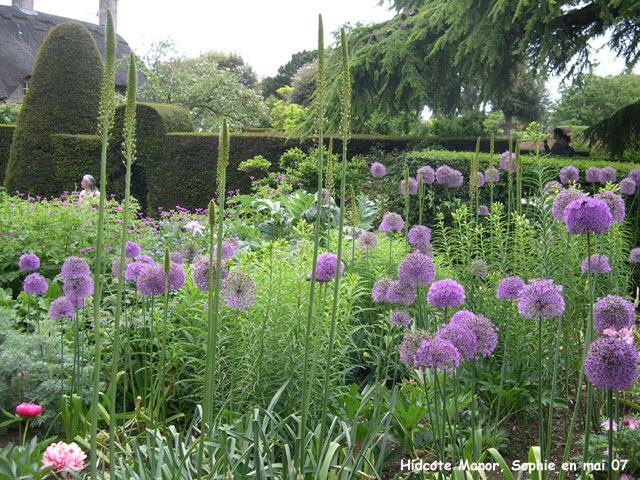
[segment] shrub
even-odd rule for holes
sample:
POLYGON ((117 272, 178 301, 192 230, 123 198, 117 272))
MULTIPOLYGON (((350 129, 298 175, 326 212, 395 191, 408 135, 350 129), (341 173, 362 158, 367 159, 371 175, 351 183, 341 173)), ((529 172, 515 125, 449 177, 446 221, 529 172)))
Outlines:
POLYGON ((5 175, 10 152, 11 144, 13 136, 15 129, 15 125, 0 125, 0 183, 4 182, 5 175))

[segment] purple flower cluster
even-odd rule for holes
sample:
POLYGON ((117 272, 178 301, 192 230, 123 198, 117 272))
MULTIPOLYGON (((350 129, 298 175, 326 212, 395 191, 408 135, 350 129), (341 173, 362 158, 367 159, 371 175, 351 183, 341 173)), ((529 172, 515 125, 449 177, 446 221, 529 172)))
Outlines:
POLYGON ((427 302, 434 308, 456 307, 463 304, 465 299, 465 293, 463 287, 457 282, 451 279, 443 279, 432 284, 427 295, 427 302))
POLYGON ((461 312, 456 312, 450 320, 450 324, 469 329, 476 336, 476 348, 474 355, 479 355, 488 356, 492 354, 497 345, 498 337, 495 325, 485 317, 481 315, 475 315, 469 311, 460 315, 456 315, 461 312))
POLYGON ((486 182, 484 174, 482 172, 478 171, 477 174, 476 186, 479 187, 480 187, 484 186, 486 182))
POLYGON ((500 156, 500 161, 499 163, 502 170, 507 171, 511 173, 516 173, 516 164, 515 166, 516 154, 511 152, 511 159, 509 159, 509 152, 505 150, 500 156))
MULTIPOLYGON (((152 266, 147 264, 138 277, 136 283, 138 289, 144 296, 153 297, 161 295, 165 293, 165 273, 163 265, 152 266)), ((185 280, 184 272, 181 265, 171 262, 169 272, 167 278, 167 291, 176 291, 184 284, 185 280)))
MULTIPOLYGON (((611 272, 611 268, 609 264, 608 257, 604 254, 600 254, 596 253, 591 256, 591 273, 595 274, 600 273, 606 273, 611 272)), ((582 262, 581 266, 581 270, 583 274, 587 273, 589 269, 589 258, 585 258, 582 262)))
POLYGON ((610 166, 606 166, 601 169, 602 183, 606 183, 608 182, 615 183, 617 179, 617 171, 612 167, 610 166))
MULTIPOLYGON (((119 276, 121 261, 120 257, 116 257, 112 262, 111 268, 111 272, 114 277, 118 278, 119 276)), ((130 263, 126 261, 125 266, 125 272, 126 270, 126 266, 130 263)))
POLYGON ((75 307, 80 307, 84 305, 84 299, 94 293, 94 285, 90 275, 89 267, 85 259, 73 256, 67 258, 63 264, 61 270, 61 275, 63 279, 63 291, 65 295, 75 307))
POLYGON ((611 191, 606 191, 595 195, 595 198, 599 199, 605 202, 608 206, 611 212, 612 217, 612 221, 618 223, 622 223, 625 215, 625 204, 624 199, 620 196, 611 191))
MULTIPOLYGON (((325 252, 319 255, 316 262, 316 276, 315 280, 318 282, 328 282, 336 276, 337 260, 337 255, 332 253, 325 252)), ((344 263, 341 259, 339 270, 338 277, 342 276, 344 269, 344 263)), ((307 279, 311 281, 312 271, 308 275, 307 279)))
POLYGON ((629 257, 629 261, 633 263, 640 263, 640 248, 635 248, 630 251, 629 257))
POLYGON ((431 238, 431 229, 425 226, 421 225, 415 225, 408 231, 408 239, 409 243, 415 247, 424 246, 429 245, 431 238))
POLYGON ((387 301, 387 293, 390 287, 393 280, 386 278, 382 278, 374 283, 372 290, 372 295, 373 301, 378 303, 387 301))
POLYGON ((24 292, 28 295, 34 295, 39 296, 45 294, 48 288, 48 285, 44 277, 38 273, 31 273, 25 278, 24 283, 24 292))
POLYGON ((485 205, 479 205, 478 208, 478 215, 481 216, 488 216, 489 214, 489 208, 485 205))
POLYGON ((512 276, 501 279, 499 283, 497 288, 496 297, 500 299, 512 301, 518 300, 521 292, 525 284, 521 278, 517 276, 512 276))
POLYGON ((554 200, 552 211, 554 219, 557 221, 564 221, 564 213, 568 204, 577 199, 585 197, 585 194, 578 190, 573 188, 567 188, 559 191, 554 200))
POLYGON ((379 227, 379 231, 386 232, 399 232, 403 229, 404 222, 401 215, 393 212, 389 212, 384 215, 382 222, 379 227))
POLYGON ((574 235, 591 233, 597 235, 604 233, 610 228, 612 221, 612 215, 609 206, 602 200, 590 197, 584 197, 572 201, 567 206, 564 213, 564 219, 568 232, 574 235))
POLYGON ((141 250, 140 245, 136 243, 128 240, 125 249, 125 254, 126 258, 134 258, 139 256, 141 250))
POLYGON ((476 335, 471 329, 464 325, 456 323, 450 323, 445 325, 436 332, 435 337, 438 339, 449 341, 458 351, 464 360, 472 360, 476 354, 477 348, 477 339, 476 335))
POLYGON ((447 373, 452 374, 459 364, 460 358, 460 353, 450 341, 438 338, 434 338, 423 341, 418 348, 414 356, 414 367, 422 369, 441 369, 447 373))
POLYGON ((170 252, 170 261, 177 264, 183 264, 184 260, 183 255, 179 252, 170 252))
POLYGON ((33 271, 38 269, 40 265, 40 261, 37 255, 32 253, 25 253, 20 256, 19 261, 19 269, 23 271, 33 271))
POLYGON ((543 190, 544 193, 549 194, 554 193, 561 190, 563 185, 559 182, 554 180, 549 182, 548 182, 544 185, 543 190))
POLYGON ((411 368, 415 367, 415 363, 414 359, 416 353, 423 341, 426 341, 432 338, 431 334, 424 330, 417 330, 413 331, 406 331, 399 347, 399 356, 401 361, 407 368, 411 368))
MULTIPOLYGON (((197 256, 192 265, 193 280, 196 286, 201 290, 208 290, 208 286, 210 265, 209 258, 205 256, 197 256)), ((227 273, 223 266, 220 273, 220 278, 223 279, 227 277, 227 273)), ((214 283, 215 281, 216 273, 216 269, 214 266, 212 274, 214 283)))
POLYGON ((472 260, 469 269, 470 273, 473 277, 480 278, 485 278, 487 271, 487 266, 485 261, 481 258, 472 260))
POLYGON ((198 247, 196 243, 192 242, 187 242, 189 243, 184 244, 181 250, 182 255, 187 262, 191 262, 196 256, 198 253, 198 247))
POLYGON ((603 298, 599 298, 593 307, 593 311, 594 329, 601 333, 608 328, 612 328, 616 330, 629 329, 635 322, 635 308, 633 303, 621 297, 613 295, 608 295, 603 298))
POLYGON ((385 175, 386 173, 386 169, 384 165, 382 163, 378 162, 374 162, 371 166, 371 173, 372 177, 381 177, 385 175))
POLYGON ((565 308, 565 303, 562 294, 562 286, 554 285, 552 280, 535 279, 531 280, 529 284, 523 286, 520 295, 518 305, 519 313, 526 318, 539 320, 543 319, 549 319, 561 315, 565 308))
POLYGON ((376 248, 378 243, 377 235, 372 232, 363 232, 358 239, 358 247, 361 249, 376 248))
POLYGON ((484 175, 485 177, 485 181, 488 183, 495 183, 499 182, 500 178, 499 170, 494 167, 491 167, 486 170, 484 175))
POLYGON ((415 288, 412 286, 400 281, 393 281, 392 279, 386 292, 386 301, 390 303, 408 306, 412 305, 415 299, 415 288))
POLYGON ((389 316, 388 319, 391 324, 402 327, 407 328, 411 325, 411 315, 406 310, 398 309, 392 312, 389 316))
MULTIPOLYGON (((409 195, 413 196, 417 195, 418 191, 418 181, 415 179, 411 177, 408 178, 409 190, 409 195)), ((403 195, 405 195, 405 181, 403 180, 402 179, 400 188, 402 196, 403 195)))
POLYGON ((638 376, 638 353, 634 347, 620 338, 610 337, 603 337, 593 342, 590 346, 589 352, 584 362, 585 373, 589 379, 596 387, 611 390, 623 390, 633 385, 638 376))
POLYGON ((633 179, 629 177, 627 177, 619 182, 619 189, 622 194, 629 195, 634 195, 636 190, 637 185, 633 179))
POLYGON ((437 183, 444 184, 451 188, 456 188, 462 186, 464 180, 461 172, 446 165, 441 165, 436 171, 435 175, 437 183))
POLYGON ((585 176, 587 181, 593 183, 605 183, 603 180, 603 175, 601 169, 600 169, 596 167, 588 167, 585 172, 585 176))
POLYGON ((48 316, 53 320, 72 319, 75 312, 74 305, 68 298, 64 297, 60 297, 53 301, 50 305, 48 316))
POLYGON ((252 277, 242 272, 237 271, 230 274, 221 285, 221 294, 227 305, 238 310, 243 310, 253 305, 255 299, 256 289, 256 283, 252 277))
MULTIPOLYGON (((222 241, 222 250, 221 248, 222 256, 223 261, 227 259, 233 258, 236 252, 236 244, 234 239, 226 239, 222 241)), ((217 258, 217 244, 214 248, 214 259, 217 258)))
POLYGON ((90 272, 89 267, 85 259, 79 257, 71 256, 66 259, 62 266, 61 271, 61 275, 64 280, 77 279, 90 276, 90 272))
POLYGON ((559 172, 560 181, 565 185, 569 183, 577 183, 579 180, 580 170, 572 165, 562 167, 559 172))
POLYGON ((125 270, 125 280, 137 282, 139 276, 150 266, 154 268, 155 264, 151 258, 145 255, 141 255, 136 261, 128 263, 125 270))
POLYGON ((431 284, 435 278, 435 267, 430 257, 418 252, 414 252, 409 254, 399 263, 397 271, 399 281, 412 287, 419 287, 431 284))
POLYGON ((417 171, 417 179, 421 177, 423 184, 432 185, 435 180, 435 173, 432 167, 428 166, 422 166, 417 171))

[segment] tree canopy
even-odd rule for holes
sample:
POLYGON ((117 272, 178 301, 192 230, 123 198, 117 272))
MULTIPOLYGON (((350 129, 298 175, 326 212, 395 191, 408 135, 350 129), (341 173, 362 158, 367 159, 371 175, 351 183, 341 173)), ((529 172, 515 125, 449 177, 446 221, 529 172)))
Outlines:
POLYGON ((291 59, 284 65, 279 67, 277 75, 273 77, 266 77, 261 81, 262 89, 262 93, 265 98, 272 96, 277 96, 277 90, 285 86, 291 86, 295 76, 302 67, 309 63, 313 62, 317 56, 317 50, 308 51, 303 50, 292 55, 291 59))

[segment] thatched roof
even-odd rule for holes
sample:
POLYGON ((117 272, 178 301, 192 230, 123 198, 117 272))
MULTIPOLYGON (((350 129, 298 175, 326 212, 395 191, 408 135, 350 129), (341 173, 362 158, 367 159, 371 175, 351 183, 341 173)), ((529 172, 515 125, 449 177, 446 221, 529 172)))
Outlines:
MULTIPOLYGON (((25 78, 31 74, 38 50, 49 30, 57 24, 67 21, 74 20, 41 12, 25 13, 15 6, 0 6, 0 100, 7 98, 22 82, 25 78)), ((91 23, 76 21, 84 26, 91 32, 104 59, 105 39, 105 28, 91 23)), ((116 34, 116 59, 129 56, 130 48, 125 40, 120 36, 116 34)), ((117 87, 125 90, 127 83, 127 74, 126 69, 117 70, 115 81, 117 87)))

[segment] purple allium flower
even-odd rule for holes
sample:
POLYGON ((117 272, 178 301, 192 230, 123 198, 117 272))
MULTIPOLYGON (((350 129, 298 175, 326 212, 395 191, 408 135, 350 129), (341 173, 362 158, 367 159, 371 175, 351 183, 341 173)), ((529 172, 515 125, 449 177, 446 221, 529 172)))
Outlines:
POLYGON ((554 219, 557 221, 564 221, 564 213, 567 206, 570 203, 574 200, 585 197, 585 194, 578 190, 573 188, 567 188, 559 191, 554 200, 553 208, 552 210, 554 219))
POLYGON ((479 171, 475 173, 477 173, 477 184, 476 182, 477 187, 481 187, 485 185, 486 181, 483 173, 479 171))
POLYGON ((422 342, 414 355, 414 367, 421 369, 441 369, 447 373, 452 374, 459 364, 460 358, 460 353, 450 341, 436 337, 422 342))
POLYGON ((415 246, 415 251, 419 252, 430 257, 434 256, 433 255, 433 252, 432 245, 425 245, 419 244, 415 246))
POLYGON ((385 175, 386 173, 386 169, 384 165, 382 163, 378 162, 374 162, 371 166, 371 173, 372 177, 381 177, 385 175))
POLYGON ((151 257, 147 255, 140 255, 137 259, 137 261, 141 262, 141 263, 153 266, 155 266, 155 263, 151 257))
POLYGON ((456 307, 463 304, 465 299, 465 293, 463 287, 457 282, 451 279, 443 279, 432 284, 427 295, 427 302, 434 308, 456 307))
MULTIPOLYGON (((169 273, 167 279, 167 287, 168 291, 176 291, 182 287, 185 282, 185 276, 184 271, 181 264, 176 263, 171 260, 169 273)), ((163 283, 164 281, 164 268, 163 270, 163 283)))
POLYGON ((387 302, 387 293, 393 281, 388 278, 383 278, 375 282, 372 289, 372 297, 374 302, 387 302))
POLYGON ((603 201, 608 205, 611 212, 612 217, 612 221, 618 223, 622 223, 625 215, 625 204, 624 199, 620 196, 611 191, 605 191, 595 195, 595 198, 599 199, 603 201))
POLYGON ((435 278, 435 267, 430 257, 418 252, 414 252, 407 255, 398 265, 398 278, 400 282, 413 287, 419 287, 431 284, 435 278))
MULTIPOLYGON (((317 257, 316 268, 316 281, 324 283, 329 281, 336 276, 337 258, 336 254, 326 252, 321 254, 317 257)), ((342 276, 344 269, 344 263, 341 259, 338 277, 342 276)), ((307 279, 311 279, 312 272, 309 272, 307 279)))
POLYGON ((198 253, 198 245, 194 242, 189 242, 182 246, 181 252, 184 258, 187 262, 191 262, 196 256, 198 253))
POLYGON ((501 279, 497 288, 496 297, 500 299, 512 301, 519 299, 522 290, 525 284, 521 278, 517 276, 512 276, 501 279))
POLYGON ((184 260, 183 255, 179 252, 170 252, 170 261, 177 264, 183 264, 184 260))
POLYGON ((615 183, 617 179, 617 172, 613 167, 609 166, 606 166, 601 169, 602 181, 602 183, 611 182, 611 183, 615 183))
POLYGON ((331 196, 330 191, 326 188, 322 188, 321 197, 321 203, 325 204, 330 202, 329 201, 331 200, 331 196))
POLYGON ((622 194, 629 195, 634 195, 636 190, 636 184, 635 182, 632 178, 628 177, 619 182, 619 189, 622 194))
POLYGON ((487 206, 485 205, 479 205, 478 210, 478 215, 481 216, 488 216, 489 214, 489 210, 487 206))
POLYGON ((635 182, 636 186, 640 186, 640 169, 633 169, 629 171, 628 177, 632 179, 635 182))
POLYGON ((424 246, 429 244, 431 239, 431 229, 425 226, 419 225, 415 225, 408 231, 408 240, 411 245, 416 246, 424 246))
POLYGON ((500 178, 499 170, 494 167, 489 167, 485 172, 485 181, 488 183, 495 183, 499 182, 500 178))
POLYGON ((488 356, 492 354, 497 345, 498 338, 495 325, 483 315, 470 315, 466 314, 457 316, 454 314, 450 320, 450 324, 465 327, 471 330, 476 337, 476 347, 475 356, 479 355, 488 356))
POLYGON ((631 386, 636 380, 638 376, 638 353, 634 347, 620 338, 604 337, 593 342, 590 346, 589 352, 585 360, 585 373, 589 379, 596 387, 611 390, 623 390, 631 386))
POLYGON ((378 243, 377 236, 374 232, 363 232, 358 239, 358 247, 361 249, 376 248, 378 243))
POLYGON ((253 278, 249 275, 239 271, 235 271, 229 275, 221 285, 221 294, 227 305, 238 310, 243 310, 253 305, 255 299, 256 289, 256 284, 253 278))
POLYGON ((468 310, 459 310, 453 314, 450 320, 450 323, 463 323, 468 322, 472 320, 475 321, 477 316, 472 312, 468 310))
POLYGON ((462 186, 464 181, 463 176, 461 172, 453 168, 447 178, 446 183, 448 187, 453 188, 457 188, 462 186))
POLYGON ((471 275, 477 278, 485 278, 487 271, 487 266, 485 261, 481 258, 472 260, 470 266, 469 270, 471 275))
POLYGON ((411 325, 411 316, 406 310, 396 309, 389 315, 388 319, 391 324, 402 327, 407 328, 411 325))
POLYGON ((138 277, 136 283, 137 288, 140 293, 148 297, 153 297, 161 295, 164 293, 164 270, 162 265, 154 266, 147 265, 142 271, 138 277))
POLYGON ((416 179, 422 178, 423 184, 427 184, 429 185, 434 183, 435 177, 435 173, 432 167, 428 166, 422 166, 417 170, 417 174, 416 179))
POLYGON ((565 303, 561 293, 562 291, 562 286, 554 285, 552 280, 534 279, 528 284, 522 287, 518 304, 519 313, 526 318, 539 320, 543 319, 547 319, 561 315, 565 308, 565 303))
POLYGON ((153 264, 150 265, 141 259, 135 261, 127 264, 125 268, 125 279, 129 281, 137 281, 141 273, 149 266, 156 266, 153 264))
POLYGON ((477 343, 477 338, 475 334, 471 329, 464 325, 450 323, 445 325, 436 332, 435 337, 441 339, 451 342, 458 351, 463 359, 470 360, 476 355, 477 343))
POLYGON ((386 232, 399 232, 403 229, 404 222, 402 218, 399 214, 393 212, 389 212, 384 215, 383 219, 379 227, 379 231, 386 232))
POLYGON ((67 258, 63 264, 61 269, 61 273, 62 277, 65 281, 71 279, 77 279, 90 276, 89 267, 85 259, 78 257, 72 256, 67 258))
POLYGON ((437 183, 442 184, 446 184, 448 183, 448 179, 451 174, 453 170, 452 168, 447 165, 442 165, 436 169, 435 176, 437 183))
POLYGON ((20 256, 19 262, 19 266, 20 270, 27 271, 33 271, 38 269, 40 265, 40 261, 37 255, 32 253, 25 253, 20 256))
MULTIPOLYGON (((591 273, 597 274, 598 273, 606 273, 611 272, 611 268, 609 264, 608 257, 604 254, 600 254, 596 253, 591 256, 591 273)), ((583 274, 587 273, 589 268, 589 259, 585 258, 582 262, 581 269, 583 274)))
POLYGON ((612 328, 616 330, 629 329, 635 324, 635 308, 633 303, 621 297, 613 295, 607 295, 606 297, 598 299, 593 308, 594 329, 601 333, 608 328, 612 328))
MULTIPOLYGON (((418 181, 415 179, 411 177, 408 178, 409 188, 409 195, 415 196, 418 192, 418 181)), ((404 195, 405 193, 405 183, 404 179, 403 179, 400 186, 401 194, 404 195)))
POLYGON ((564 218, 567 229, 570 234, 584 234, 591 233, 597 235, 604 233, 610 228, 612 221, 612 215, 609 206, 602 200, 591 197, 586 197, 574 200, 567 205, 564 214, 564 218))
POLYGON ((511 154, 511 159, 509 162, 509 152, 505 150, 500 156, 500 167, 505 171, 509 171, 512 173, 516 173, 516 164, 515 166, 516 155, 513 151, 511 154))
MULTIPOLYGON (((222 259, 224 260, 228 259, 233 258, 236 252, 236 245, 233 239, 226 239, 222 241, 222 259)), ((214 259, 217 258, 217 244, 214 248, 214 259)))
POLYGON ((406 306, 412 305, 415 299, 415 288, 400 281, 394 281, 392 280, 386 293, 386 301, 390 303, 398 304, 406 306))
POLYGON ((47 292, 48 286, 46 280, 43 276, 38 273, 31 273, 25 278, 24 283, 24 290, 27 295, 34 295, 38 296, 42 295, 47 292))
MULTIPOLYGON (((194 261, 192 265, 193 280, 196 286, 201 290, 208 290, 209 268, 210 270, 209 258, 205 256, 198 256, 194 261)), ((226 278, 227 273, 223 266, 220 273, 222 279, 226 278)), ((215 283, 216 270, 214 267, 212 274, 215 283)))
POLYGON ((577 183, 579 180, 579 176, 580 172, 578 168, 574 167, 573 165, 569 165, 561 168, 559 172, 560 181, 565 185, 569 183, 577 183))
POLYGON ((135 242, 131 241, 127 241, 126 247, 125 250, 125 254, 126 258, 134 258, 140 255, 140 245, 135 242))
POLYGON ((50 305, 49 312, 48 311, 49 317, 53 320, 72 319, 75 311, 73 303, 66 297, 60 297, 53 301, 50 305))
POLYGON ((63 291, 66 297, 77 307, 82 306, 85 298, 94 293, 94 287, 93 280, 88 276, 85 277, 66 279, 63 285, 63 291))
POLYGON ((640 248, 635 248, 630 251, 629 260, 631 262, 636 263, 640 263, 640 248))
POLYGON ((543 192, 549 194, 549 193, 553 193, 555 191, 560 191, 562 188, 562 184, 559 182, 554 180, 546 183, 543 188, 543 192))
POLYGON ((407 331, 404 336, 399 346, 399 357, 402 363, 408 368, 412 368, 415 366, 414 361, 415 354, 423 341, 431 339, 433 336, 424 330, 416 330, 414 331, 407 331))
POLYGON ((585 176, 587 181, 593 183, 604 183, 603 180, 603 175, 601 169, 597 167, 588 167, 585 172, 585 176))
MULTIPOLYGON (((117 278, 119 277, 120 267, 121 261, 120 257, 117 257, 113 259, 111 268, 111 272, 114 277, 117 278)), ((130 262, 126 262, 125 265, 125 272, 129 263, 130 262)))

